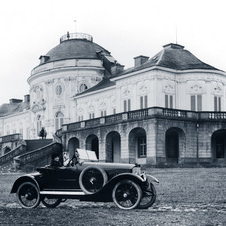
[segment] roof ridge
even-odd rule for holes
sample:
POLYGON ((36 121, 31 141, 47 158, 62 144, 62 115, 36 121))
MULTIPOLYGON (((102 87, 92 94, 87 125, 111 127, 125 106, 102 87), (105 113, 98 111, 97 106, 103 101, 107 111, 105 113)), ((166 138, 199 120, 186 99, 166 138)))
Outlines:
POLYGON ((160 56, 156 64, 156 66, 159 64, 162 59, 165 49, 164 48, 161 52, 160 56))

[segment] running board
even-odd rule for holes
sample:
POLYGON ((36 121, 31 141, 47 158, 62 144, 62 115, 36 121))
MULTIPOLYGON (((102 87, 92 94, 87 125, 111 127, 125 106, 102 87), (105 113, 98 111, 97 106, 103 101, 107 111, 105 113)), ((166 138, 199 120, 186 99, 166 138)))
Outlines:
POLYGON ((40 194, 43 195, 85 195, 85 193, 81 191, 82 192, 77 191, 73 192, 74 191, 40 191, 40 194))

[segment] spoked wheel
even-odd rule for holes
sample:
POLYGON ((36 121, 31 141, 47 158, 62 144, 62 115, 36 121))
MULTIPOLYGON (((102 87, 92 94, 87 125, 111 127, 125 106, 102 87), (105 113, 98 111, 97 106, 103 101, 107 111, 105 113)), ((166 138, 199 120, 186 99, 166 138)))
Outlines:
POLYGON ((147 189, 143 190, 142 192, 142 196, 140 204, 138 206, 139 209, 146 209, 152 206, 154 203, 156 199, 156 191, 154 185, 151 183, 150 183, 147 189))
POLYGON ((79 184, 81 189, 87 194, 92 194, 97 192, 106 184, 108 179, 107 176, 106 172, 101 168, 96 166, 88 166, 88 167, 84 169, 81 173, 79 177, 79 184))
POLYGON ((31 209, 29 208, 34 208, 38 206, 40 202, 40 196, 38 187, 33 183, 31 182, 23 182, 19 187, 17 191, 17 197, 20 205, 24 208, 31 209))
POLYGON ((118 183, 115 186, 112 193, 112 197, 115 204, 120 208, 126 210, 133 209, 137 207, 141 201, 142 193, 141 189, 139 185, 130 180, 123 180, 118 183))
POLYGON ((48 208, 54 208, 58 206, 62 201, 62 198, 53 198, 43 197, 42 201, 43 205, 47 207, 48 208))

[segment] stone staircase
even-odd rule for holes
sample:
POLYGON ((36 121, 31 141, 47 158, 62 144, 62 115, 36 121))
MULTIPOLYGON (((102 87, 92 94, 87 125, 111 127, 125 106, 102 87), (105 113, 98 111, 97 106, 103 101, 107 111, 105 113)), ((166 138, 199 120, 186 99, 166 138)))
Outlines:
POLYGON ((14 166, 16 171, 20 170, 28 172, 33 171, 38 167, 44 166, 50 164, 51 160, 52 153, 58 153, 61 157, 62 155, 62 145, 59 143, 54 142, 40 148, 26 153, 18 156, 14 158, 14 166))
MULTIPOLYGON (((24 140, 21 145, 16 148, 15 149, 0 157, 0 173, 4 173, 18 171, 21 167, 24 168, 32 168, 31 165, 35 163, 35 165, 43 164, 47 162, 47 160, 48 162, 50 157, 47 157, 54 151, 53 147, 58 146, 61 144, 56 145, 53 141, 52 139, 38 139, 34 140, 24 140), (29 156, 29 162, 26 163, 26 159, 22 158, 25 156, 29 156), (43 156, 47 156, 45 161, 43 163, 43 156), (21 157, 23 160, 22 162, 20 159, 21 157), (18 169, 18 165, 19 163, 20 167, 18 169), (16 158, 17 162, 14 162, 16 158), (46 150, 44 151, 44 153, 42 149, 46 150), (16 163, 17 165, 14 164, 16 163)), ((57 150, 59 149, 58 147, 57 150)))

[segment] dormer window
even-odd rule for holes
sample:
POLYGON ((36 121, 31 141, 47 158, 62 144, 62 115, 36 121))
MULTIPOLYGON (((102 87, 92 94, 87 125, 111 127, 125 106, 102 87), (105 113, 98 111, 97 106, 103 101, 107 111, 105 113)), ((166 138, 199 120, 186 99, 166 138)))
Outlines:
POLYGON ((46 61, 51 57, 43 55, 42 55, 38 58, 40 59, 40 64, 46 63, 46 61))
POLYGON ((88 89, 87 85, 83 83, 83 84, 80 85, 79 92, 82 92, 88 89))

